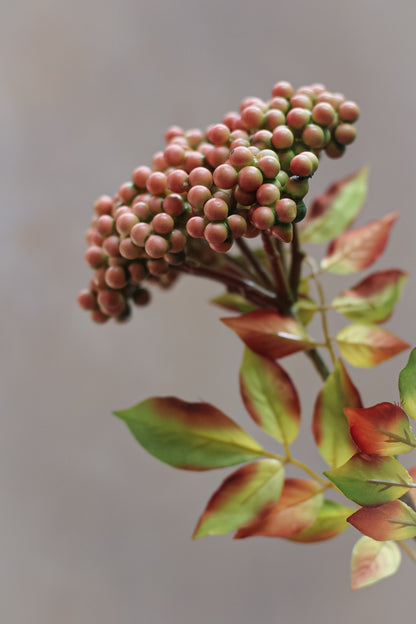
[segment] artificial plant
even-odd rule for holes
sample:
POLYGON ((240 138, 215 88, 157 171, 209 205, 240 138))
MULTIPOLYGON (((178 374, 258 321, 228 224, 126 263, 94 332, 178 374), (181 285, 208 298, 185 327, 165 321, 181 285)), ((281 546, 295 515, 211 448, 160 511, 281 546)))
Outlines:
POLYGON ((363 587, 397 571, 402 549, 416 562, 416 554, 406 540, 416 536, 416 467, 407 471, 396 456, 412 451, 416 445, 409 418, 416 419, 416 350, 399 377, 400 405, 386 402, 366 408, 344 362, 359 368, 372 367, 408 348, 408 344, 381 326, 391 315, 407 276, 397 269, 375 271, 345 289, 328 304, 321 281, 323 272, 347 276, 369 268, 383 252, 397 214, 386 215, 362 227, 350 228, 366 199, 367 172, 365 168, 336 183, 305 208, 309 178, 317 171, 322 153, 338 159, 355 137, 359 106, 319 84, 294 90, 288 82, 277 82, 268 101, 253 97, 243 99, 239 112, 229 113, 205 131, 170 128, 165 135, 166 148, 153 156, 151 167, 141 166, 134 170, 130 181, 120 187, 115 197, 103 196, 97 200, 87 238, 86 262, 95 270, 88 288, 79 294, 78 302, 98 322, 127 320, 132 303, 142 306, 150 301, 149 284, 168 288, 185 273, 219 281, 226 290, 212 302, 234 314, 221 319, 246 345, 240 372, 240 392, 249 416, 272 438, 268 451, 220 410, 208 403, 190 403, 174 397, 153 397, 116 413, 148 452, 173 467, 198 471, 244 464, 223 481, 200 516, 193 534, 195 538, 234 531, 237 539, 255 536, 279 537, 303 543, 332 539, 351 525, 362 534, 352 553, 352 588, 363 587), (318 451, 330 467, 321 475, 292 455, 291 445, 298 435, 301 419, 298 390, 279 360, 301 351, 310 359, 322 379, 312 414, 312 432, 318 451), (330 243, 320 263, 304 252, 303 243, 330 243), (328 317, 333 310, 347 318, 347 325, 333 337, 329 332, 328 317), (306 327, 315 314, 321 315, 322 338, 312 337, 306 327), (290 476, 291 466, 304 471, 304 479, 290 476), (345 495, 344 503, 329 498, 334 491, 345 495), (262 240, 258 249, 245 241, 254 238, 262 240), (330 367, 320 354, 326 348, 330 367))

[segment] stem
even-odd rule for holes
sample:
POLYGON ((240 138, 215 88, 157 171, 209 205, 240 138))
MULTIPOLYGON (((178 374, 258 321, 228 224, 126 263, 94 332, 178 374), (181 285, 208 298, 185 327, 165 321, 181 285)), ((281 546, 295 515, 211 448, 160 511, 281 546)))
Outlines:
POLYGON ((192 263, 188 262, 174 267, 179 271, 218 281, 224 284, 230 292, 234 292, 240 294, 253 304, 262 308, 269 309, 275 307, 275 299, 272 293, 254 283, 250 280, 242 279, 221 272, 196 263, 192 263))
POLYGON ((330 354, 331 360, 334 365, 336 361, 336 356, 332 346, 331 339, 329 335, 329 331, 328 327, 327 316, 325 308, 326 303, 322 285, 316 273, 315 269, 314 264, 311 259, 307 258, 306 260, 311 270, 311 276, 315 283, 318 295, 320 305, 319 310, 321 317, 323 333, 325 338, 325 344, 330 354))
POLYGON ((295 223, 293 229, 292 252, 292 257, 289 278, 289 284, 293 295, 297 298, 297 294, 299 286, 301 275, 301 269, 302 263, 305 257, 305 253, 300 249, 298 233, 297 228, 295 223))
POLYGON ((290 291, 286 275, 283 268, 280 253, 275 249, 274 249, 269 236, 266 232, 262 232, 263 245, 269 259, 272 273, 276 284, 276 292, 278 301, 277 303, 281 312, 284 313, 289 313, 293 299, 290 291))
POLYGON ((312 361, 318 373, 321 377, 324 382, 327 379, 330 373, 329 369, 319 353, 315 348, 311 350, 305 351, 305 355, 312 361))
POLYGON ((303 471, 326 488, 330 488, 337 489, 330 481, 323 478, 302 462, 294 459, 290 455, 286 456, 282 456, 272 453, 265 451, 264 456, 272 458, 280 461, 285 464, 290 464, 297 467, 303 471))
POLYGON ((256 257, 252 252, 250 248, 244 240, 241 238, 237 239, 236 243, 244 256, 265 285, 269 288, 273 288, 273 284, 267 272, 256 257))
POLYGON ((416 564, 416 554, 414 550, 408 546, 408 544, 402 541, 397 541, 398 546, 410 557, 412 561, 416 564))

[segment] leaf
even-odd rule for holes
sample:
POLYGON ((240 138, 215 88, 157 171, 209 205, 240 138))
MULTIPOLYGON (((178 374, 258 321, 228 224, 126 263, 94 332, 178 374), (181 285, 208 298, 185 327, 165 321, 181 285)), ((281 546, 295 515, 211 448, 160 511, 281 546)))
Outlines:
POLYGON ((407 279, 407 274, 402 271, 391 269, 393 270, 380 271, 373 273, 350 289, 341 293, 331 302, 331 307, 348 318, 354 321, 380 323, 385 321, 391 316, 394 306, 400 297, 404 283, 407 279))
POLYGON ((305 326, 309 324, 313 318, 318 308, 317 303, 313 299, 303 295, 299 295, 298 301, 294 304, 293 309, 297 317, 301 324, 305 326))
POLYGON ((272 459, 265 459, 244 466, 225 479, 209 501, 206 508, 200 518, 193 534, 193 539, 209 535, 223 534, 236 529, 250 521, 263 510, 276 503, 281 493, 284 479, 284 467, 279 461, 272 459))
POLYGON ((304 223, 300 236, 302 242, 321 243, 333 239, 346 229, 356 217, 365 202, 367 193, 368 169, 364 168, 353 174, 343 179, 330 186, 326 192, 318 196, 311 205, 304 223))
POLYGON ((282 367, 273 360, 258 355, 246 348, 240 372, 240 389, 244 405, 253 419, 264 431, 284 444, 290 444, 296 439, 300 424, 300 405, 298 395, 295 387, 289 376, 282 367))
POLYGON ((416 536, 416 512, 401 500, 395 500, 373 508, 362 507, 346 520, 362 533, 376 540, 382 541, 387 540, 402 540, 414 537, 416 536))
POLYGON ((222 308, 233 311, 243 313, 247 313, 258 309, 239 294, 226 292, 210 300, 210 302, 222 308))
POLYGON ((305 543, 309 543, 328 540, 336 536, 348 528, 347 518, 351 513, 351 509, 337 502, 331 500, 325 499, 318 515, 314 523, 309 527, 289 538, 292 541, 305 543))
POLYGON ((234 331, 253 352, 274 359, 280 358, 302 350, 312 349, 315 343, 309 338, 302 325, 290 317, 281 316, 277 312, 266 310, 259 310, 237 317, 222 318, 221 321, 234 331))
POLYGON ((113 413, 125 422, 136 440, 152 455, 164 462, 175 467, 190 470, 205 470, 229 466, 255 459, 262 456, 264 451, 260 445, 236 423, 215 407, 207 403, 189 403, 173 397, 160 398, 156 397, 145 400, 131 408, 113 413))
POLYGON ((312 480, 289 478, 285 480, 281 496, 275 505, 257 516, 254 520, 238 530, 233 538, 238 539, 255 536, 279 537, 289 538, 313 525, 323 504, 323 494, 321 486, 312 480))
POLYGON ((315 403, 312 427, 314 437, 321 455, 330 466, 336 467, 342 465, 355 454, 358 450, 350 435, 348 422, 343 411, 345 407, 362 407, 361 399, 358 391, 349 376, 341 360, 337 360, 335 364, 334 369, 324 383, 315 403))
MULTIPOLYGON (((408 502, 415 510, 416 508, 416 489, 410 489, 408 493, 406 495, 404 499, 404 502, 408 502)), ((408 469, 408 471, 410 476, 413 483, 416 483, 416 465, 415 465, 408 469)))
POLYGON ((325 257, 321 263, 321 268, 337 274, 346 274, 363 270, 375 262, 383 252, 387 242, 392 225, 398 217, 398 213, 393 213, 359 228, 345 232, 333 240, 330 244, 325 257))
POLYGON ((409 348, 409 344, 405 342, 392 333, 375 325, 359 323, 354 323, 343 328, 336 336, 336 340, 342 356, 352 365, 358 367, 367 368, 372 367, 396 355, 405 349, 409 348))
POLYGON ((401 404, 408 416, 415 420, 416 420, 416 349, 413 349, 410 354, 408 362, 404 369, 399 373, 399 389, 401 404))
POLYGON ((342 466, 323 473, 337 486, 337 488, 348 498, 360 505, 368 507, 385 503, 397 499, 406 493, 410 488, 408 484, 412 483, 411 477, 405 468, 395 458, 376 455, 369 455, 358 453, 342 466))
POLYGON ((410 427, 407 415, 401 408, 391 403, 384 402, 368 408, 354 409, 348 408, 344 410, 350 426, 351 436, 361 451, 367 454, 374 454, 386 456, 391 456, 412 451, 416 446, 416 439, 410 427))
POLYGON ((367 536, 362 536, 354 546, 352 553, 351 566, 351 589, 354 590, 373 584, 382 579, 392 575, 398 570, 401 560, 401 552, 397 544, 393 541, 378 542, 367 536))

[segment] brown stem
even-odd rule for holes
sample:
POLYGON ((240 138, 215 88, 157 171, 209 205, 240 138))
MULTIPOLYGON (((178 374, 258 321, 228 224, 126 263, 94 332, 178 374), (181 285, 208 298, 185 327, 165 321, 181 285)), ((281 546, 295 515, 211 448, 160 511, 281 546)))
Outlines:
POLYGON ((186 273, 218 281, 226 286, 228 291, 240 294, 248 301, 259 307, 266 309, 275 308, 275 298, 272 293, 248 280, 236 277, 196 263, 187 262, 175 267, 176 270, 186 273))
POLYGON ((277 304, 279 310, 284 314, 289 314, 293 300, 290 291, 285 272, 282 263, 280 254, 272 245, 269 234, 266 232, 262 232, 263 246, 268 256, 273 276, 276 284, 277 304))
POLYGON ((291 291, 293 295, 297 300, 297 296, 301 275, 301 269, 303 260, 306 254, 300 249, 298 233, 297 228, 295 223, 293 229, 292 251, 292 255, 289 278, 289 283, 291 291))
POLYGON ((250 248, 244 240, 241 238, 236 241, 236 242, 242 253, 257 274, 265 285, 269 288, 273 288, 273 284, 267 272, 252 252, 250 248))

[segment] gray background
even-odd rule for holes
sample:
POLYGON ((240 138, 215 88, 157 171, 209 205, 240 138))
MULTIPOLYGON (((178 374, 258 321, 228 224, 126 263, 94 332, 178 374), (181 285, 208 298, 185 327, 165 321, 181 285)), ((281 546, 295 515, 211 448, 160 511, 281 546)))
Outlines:
MULTIPOLYGON (((96 196, 114 192, 136 165, 148 163, 169 124, 206 127, 250 93, 266 98, 276 80, 289 79, 297 86, 319 81, 359 102, 362 112, 358 139, 341 161, 323 161, 313 191, 367 163, 371 168, 369 202, 360 224, 396 209, 402 212, 386 254, 376 267, 406 267, 411 275, 402 303, 388 327, 416 345, 413 251, 416 221, 413 194, 416 161, 415 2, 399 0, 233 1, 48 0, 1 2, 1 163, 2 200, 1 255, 1 314, 0 554, 0 619, 11 624, 89 623, 201 624, 363 622, 369 615, 380 624, 412 616, 415 567, 405 559, 399 575, 372 588, 351 594, 349 587, 349 556, 357 535, 353 530, 329 543, 305 547, 259 538, 236 543, 228 536, 191 542, 190 535, 207 498, 227 472, 188 474, 168 468, 144 453, 111 412, 155 394, 212 401, 254 433, 237 394, 237 373, 243 345, 217 319, 219 312, 204 302, 220 290, 215 285, 187 278, 169 293, 157 293, 150 308, 137 310, 129 324, 94 326, 75 303, 76 292, 89 280, 89 270, 83 263, 84 235, 96 196)), ((366 403, 398 399, 396 380, 407 354, 369 371, 352 370, 366 403)), ((293 377, 301 381, 305 431, 295 446, 296 454, 323 468, 307 434, 318 378, 304 357, 286 362, 293 377)), ((358 280, 328 279, 329 293, 358 280)))

